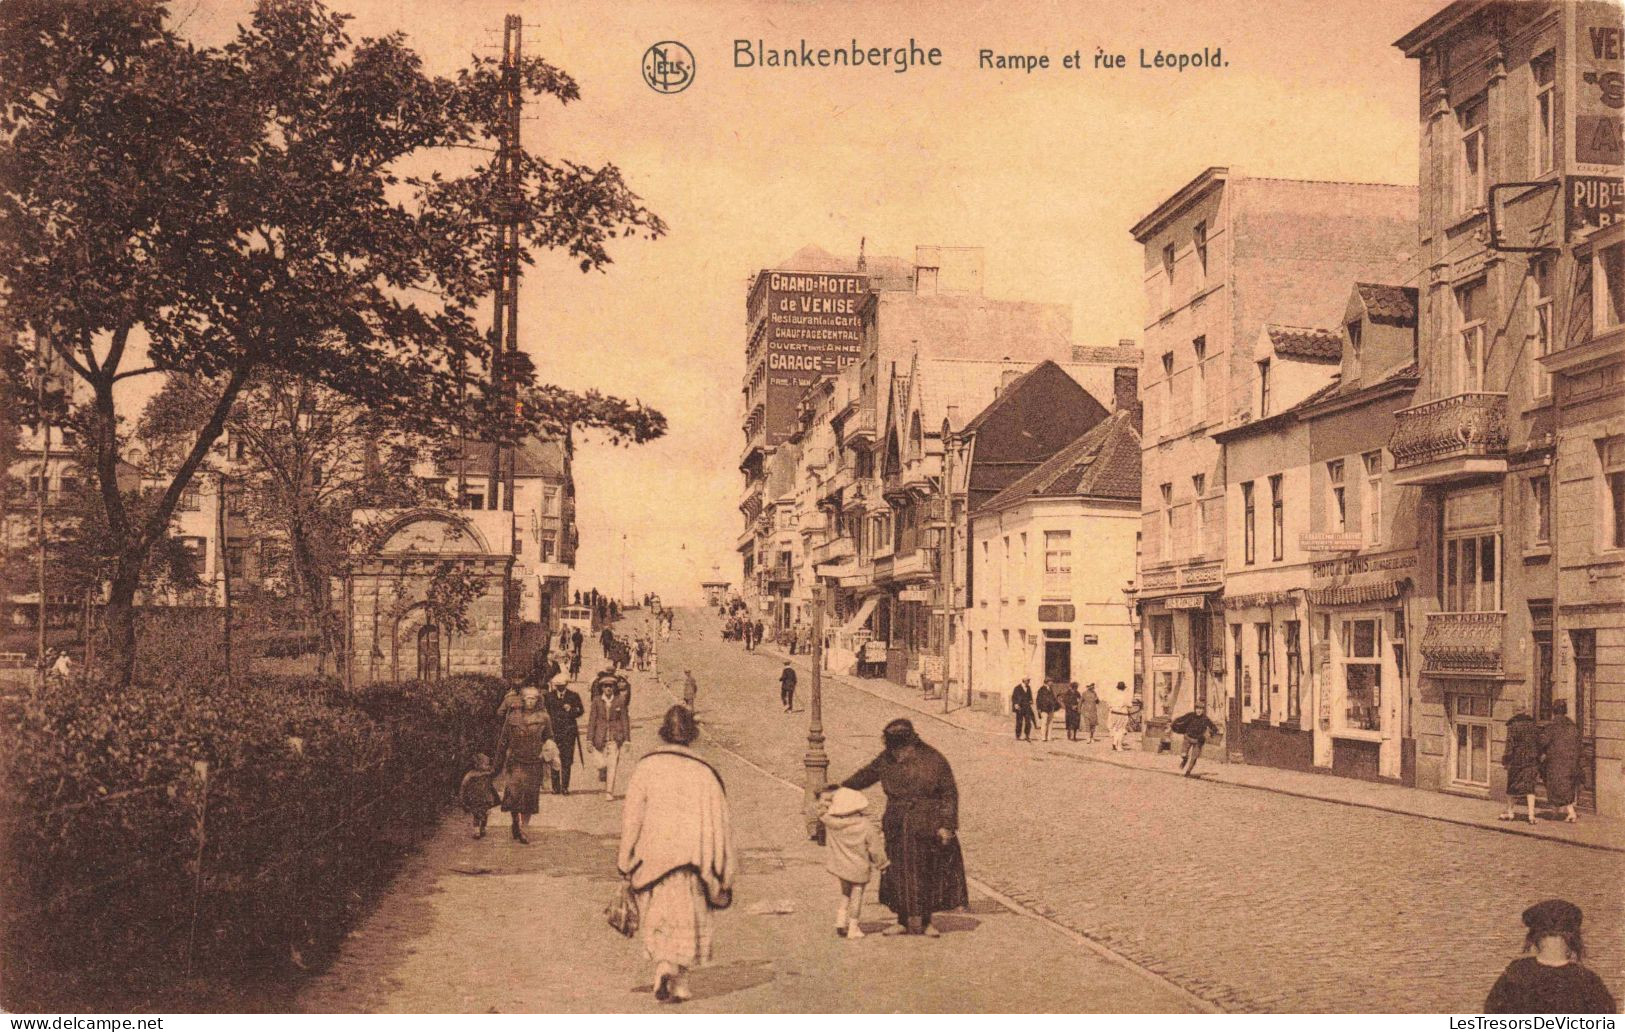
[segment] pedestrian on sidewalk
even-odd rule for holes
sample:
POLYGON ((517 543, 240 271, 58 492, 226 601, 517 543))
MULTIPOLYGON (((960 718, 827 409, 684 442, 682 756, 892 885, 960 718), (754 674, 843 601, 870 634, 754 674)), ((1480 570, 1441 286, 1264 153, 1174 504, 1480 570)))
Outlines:
POLYGON ((604 626, 600 633, 600 642, 606 659, 612 658, 612 649, 615 639, 614 631, 608 626, 604 626))
POLYGON ((1599 976, 1583 965, 1582 912, 1578 906, 1562 899, 1548 899, 1527 908, 1521 918, 1527 929, 1524 952, 1534 954, 1512 961, 1494 984, 1484 1003, 1485 1014, 1612 1014, 1618 1011, 1616 1001, 1599 976))
POLYGON ((600 759, 600 779, 604 782, 605 799, 613 801, 619 765, 630 738, 629 710, 631 690, 629 682, 612 668, 605 668, 593 682, 588 735, 591 744, 600 759))
POLYGON ((578 693, 569 688, 564 675, 558 674, 552 681, 544 701, 552 728, 553 739, 559 752, 559 762, 552 772, 552 789, 555 794, 569 794, 572 768, 577 753, 580 748, 578 720, 584 714, 584 705, 578 693))
POLYGON ((526 833, 531 817, 539 810, 539 795, 545 769, 549 766, 550 754, 556 750, 547 713, 540 703, 540 691, 535 685, 526 685, 521 692, 521 707, 509 712, 502 726, 495 751, 496 768, 504 772, 506 778, 502 798, 502 809, 511 814, 513 839, 523 844, 530 844, 526 833))
POLYGON ((737 861, 725 788, 714 766, 691 748, 699 732, 691 712, 680 705, 667 710, 658 733, 663 743, 639 760, 628 783, 617 866, 636 896, 646 951, 655 965, 655 998, 663 1003, 678 1003, 691 999, 688 971, 711 959, 715 910, 731 906, 737 861))
POLYGON ((1123 751, 1125 747, 1125 740, 1132 711, 1132 702, 1125 682, 1119 681, 1113 691, 1108 710, 1108 730, 1110 734, 1112 751, 1123 751))
POLYGON ((1077 682, 1070 682, 1068 686, 1061 694, 1060 701, 1064 709, 1064 717, 1067 740, 1076 742, 1080 728, 1081 716, 1082 696, 1077 682))
POLYGON ((481 752, 476 755, 473 768, 465 774, 461 781, 459 791, 459 801, 465 811, 473 818, 475 830, 473 838, 479 839, 484 837, 489 819, 489 811, 500 803, 501 799, 493 784, 495 773, 490 756, 481 752))
POLYGON ((868 801, 861 791, 829 784, 820 794, 819 819, 825 830, 826 869, 840 882, 842 896, 836 919, 836 935, 853 939, 865 937, 860 922, 867 886, 877 872, 882 872, 889 865, 881 832, 867 813, 868 801))
POLYGON ((1555 700, 1551 705, 1553 717, 1540 732, 1542 778, 1545 784, 1548 803, 1565 811, 1565 822, 1574 823, 1578 820, 1575 805, 1578 790, 1581 786, 1581 735, 1575 723, 1567 716, 1567 700, 1555 700))
POLYGON ((765 632, 765 625, 758 619, 754 624, 752 632, 753 647, 759 647, 763 640, 765 632))
POLYGON ((582 662, 582 657, 580 649, 576 648, 570 655, 569 662, 569 677, 572 682, 579 678, 582 662))
POLYGON ((570 638, 571 650, 578 665, 582 651, 584 638, 581 628, 577 627, 572 630, 570 638))
POLYGON ((1218 728, 1206 714, 1206 704, 1199 701, 1192 710, 1172 721, 1169 731, 1183 736, 1183 746, 1181 754, 1181 775, 1187 777, 1192 776, 1208 737, 1218 735, 1218 728))
POLYGON ((1042 717, 1043 725, 1043 741, 1048 742, 1054 715, 1061 707, 1056 694, 1047 680, 1041 684, 1036 697, 1036 708, 1042 717))
POLYGON ((1011 692, 1011 705, 1015 718, 1015 736, 1017 740, 1032 741, 1032 731, 1036 723, 1033 707, 1033 696, 1029 678, 1023 678, 1011 692))
POLYGON ((1087 733, 1089 744, 1094 742, 1099 720, 1100 699, 1096 691, 1095 684, 1091 682, 1086 687, 1083 693, 1081 703, 1081 715, 1082 730, 1087 733))
POLYGON ((883 733, 884 749, 880 755, 842 783, 842 787, 861 790, 880 782, 888 799, 881 823, 890 864, 882 873, 879 900, 896 914, 899 922, 883 934, 941 935, 932 922, 933 914, 966 906, 968 895, 963 858, 958 840, 958 797, 954 776, 945 756, 919 739, 910 720, 898 718, 887 725, 883 733))
POLYGON ((794 696, 797 684, 797 675, 789 660, 785 660, 779 679, 781 699, 785 712, 789 713, 793 711, 794 696))
POLYGON ((695 678, 690 670, 684 669, 684 681, 683 704, 691 713, 695 711, 699 687, 695 678))
POLYGON ((1541 756, 1538 725, 1523 707, 1506 722, 1506 741, 1502 762, 1507 774, 1507 797, 1505 810, 1498 818, 1504 821, 1516 820, 1519 800, 1526 802, 1528 823, 1536 824, 1536 796, 1540 771, 1541 756))

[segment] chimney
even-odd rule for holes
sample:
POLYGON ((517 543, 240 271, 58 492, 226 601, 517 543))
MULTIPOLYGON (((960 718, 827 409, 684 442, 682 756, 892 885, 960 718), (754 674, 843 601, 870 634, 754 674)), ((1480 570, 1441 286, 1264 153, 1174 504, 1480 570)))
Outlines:
POLYGON ((1001 391, 1009 386, 1011 383, 1022 375, 1022 371, 1018 368, 1006 368, 1001 372, 1000 387, 1001 391))
POLYGON ((1120 366, 1113 369, 1113 410, 1129 412, 1136 430, 1140 430, 1142 426, 1143 411, 1138 394, 1138 368, 1131 366, 1120 366))

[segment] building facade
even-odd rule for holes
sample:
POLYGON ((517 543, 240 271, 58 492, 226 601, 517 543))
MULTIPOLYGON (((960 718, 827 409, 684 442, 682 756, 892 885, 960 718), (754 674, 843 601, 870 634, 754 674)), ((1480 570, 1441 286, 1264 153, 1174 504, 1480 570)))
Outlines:
POLYGON ((1156 207, 1131 230, 1142 247, 1146 316, 1139 392, 1144 411, 1141 552, 1137 585, 1145 680, 1168 688, 1145 699, 1147 745, 1161 741, 1170 716, 1202 697, 1217 714, 1234 713, 1230 684, 1216 673, 1225 667, 1230 635, 1223 603, 1227 531, 1225 505, 1227 477, 1215 432, 1279 412, 1284 381, 1265 324, 1305 327, 1336 325, 1350 281, 1386 278, 1416 251, 1416 191, 1413 187, 1251 178, 1217 167, 1208 169, 1156 207))
POLYGON ((1008 711, 1009 688, 1024 677, 1037 683, 1096 683, 1101 691, 1119 681, 1130 683, 1135 632, 1131 598, 1125 591, 1134 577, 1134 541, 1139 529, 1140 443, 1132 409, 1111 414, 977 508, 971 527, 970 553, 975 557, 977 592, 963 613, 968 645, 968 677, 983 708, 1008 711))
POLYGON ((1545 722, 1560 702, 1582 730, 1583 805, 1625 813, 1625 699, 1621 693, 1619 586, 1625 553, 1616 537, 1619 355, 1608 345, 1619 305, 1617 233, 1623 155, 1617 85, 1622 71, 1618 7, 1609 3, 1510 3, 1461 1, 1446 7, 1395 44, 1418 65, 1420 86, 1421 258, 1418 404, 1399 412, 1391 444, 1394 483, 1418 490, 1419 691, 1415 712, 1417 783, 1447 791, 1492 795, 1502 790, 1498 764, 1505 720, 1520 709, 1545 722))

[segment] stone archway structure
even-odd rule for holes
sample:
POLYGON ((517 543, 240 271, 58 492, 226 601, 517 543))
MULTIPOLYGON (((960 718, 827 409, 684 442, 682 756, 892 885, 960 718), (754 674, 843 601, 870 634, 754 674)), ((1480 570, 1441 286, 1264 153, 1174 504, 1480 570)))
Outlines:
POLYGON ((344 675, 349 685, 417 678, 435 670, 435 678, 466 674, 503 675, 507 644, 509 584, 513 575, 512 514, 501 511, 452 511, 428 507, 407 510, 357 512, 356 523, 376 546, 354 556, 341 585, 346 639, 344 675), (460 633, 429 604, 429 587, 439 573, 470 577, 477 585, 462 613, 467 630, 460 633))

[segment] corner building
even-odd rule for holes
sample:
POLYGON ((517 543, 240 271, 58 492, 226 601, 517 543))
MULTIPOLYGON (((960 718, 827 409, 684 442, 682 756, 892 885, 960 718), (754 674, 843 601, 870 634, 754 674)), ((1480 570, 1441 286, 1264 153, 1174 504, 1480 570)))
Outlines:
POLYGON ((1510 3, 1461 0, 1446 7, 1395 44, 1417 63, 1420 84, 1421 260, 1417 404, 1398 412, 1391 446, 1396 484, 1418 490, 1418 601, 1422 614, 1419 690, 1414 704, 1418 785, 1457 793, 1501 796, 1504 721, 1520 709, 1545 722, 1561 700, 1582 731, 1582 805, 1615 816, 1625 813, 1625 636, 1620 609, 1625 576, 1625 385, 1622 380, 1620 229, 1622 28, 1619 6, 1608 3, 1510 3))

